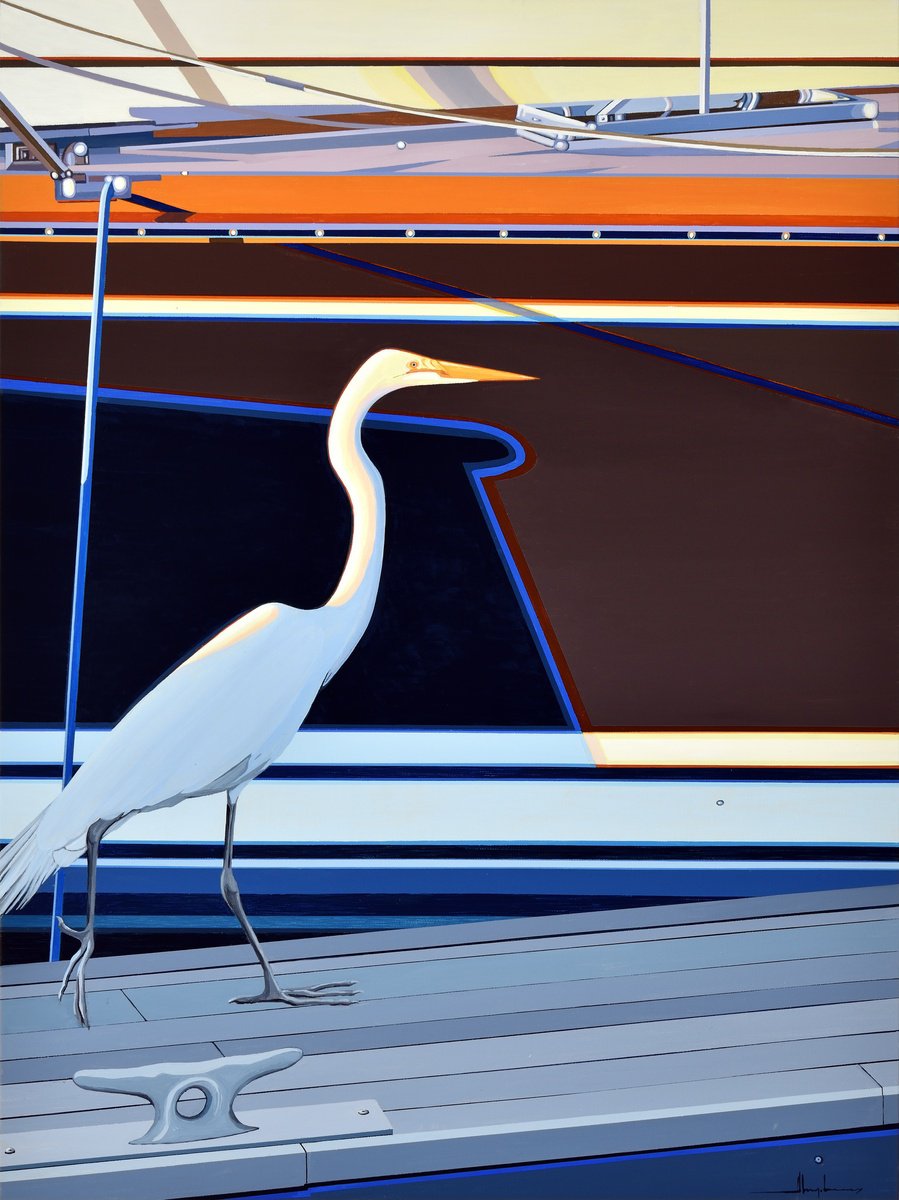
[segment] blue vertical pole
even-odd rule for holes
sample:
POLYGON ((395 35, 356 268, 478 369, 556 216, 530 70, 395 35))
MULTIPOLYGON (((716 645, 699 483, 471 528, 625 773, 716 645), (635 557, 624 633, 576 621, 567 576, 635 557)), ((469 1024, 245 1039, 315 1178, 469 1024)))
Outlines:
MULTIPOLYGON (((97 403, 110 210, 113 193, 112 181, 107 179, 100 193, 90 328, 79 505, 66 695, 65 736, 62 777, 63 788, 72 779, 84 601, 91 503, 94 441, 97 403)), ((62 916, 65 885, 64 870, 60 869, 55 875, 50 940, 49 961, 54 962, 60 958, 60 931, 58 918, 62 916)))

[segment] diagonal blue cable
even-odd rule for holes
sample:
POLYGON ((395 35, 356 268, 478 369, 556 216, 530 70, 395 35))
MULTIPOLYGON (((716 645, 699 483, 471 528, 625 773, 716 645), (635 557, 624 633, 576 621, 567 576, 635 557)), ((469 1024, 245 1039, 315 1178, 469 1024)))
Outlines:
MULTIPOLYGON (((673 362, 725 378, 753 385, 765 390, 866 419, 886 426, 899 427, 899 419, 883 413, 750 373, 742 371, 627 336, 577 322, 556 321, 553 326, 667 361, 673 362)), ((544 323, 541 315, 524 306, 488 297, 472 291, 432 280, 426 277, 373 263, 318 246, 291 243, 289 248, 446 295, 471 300, 509 314, 544 323)))

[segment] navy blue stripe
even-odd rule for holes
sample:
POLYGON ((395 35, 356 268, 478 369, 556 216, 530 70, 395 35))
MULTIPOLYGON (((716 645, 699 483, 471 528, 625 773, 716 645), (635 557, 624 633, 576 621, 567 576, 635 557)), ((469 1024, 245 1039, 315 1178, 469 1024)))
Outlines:
MULTIPOLYGON (((309 932, 392 929, 624 909, 751 896, 755 897, 896 885, 897 872, 834 869, 818 871, 662 872, 612 879, 600 869, 573 882, 569 891, 545 883, 548 877, 533 870, 509 882, 508 890, 486 870, 480 873, 485 886, 441 887, 448 873, 438 873, 431 888, 425 879, 410 880, 400 873, 379 881, 381 886, 369 891, 365 879, 340 880, 337 894, 332 873, 312 886, 305 872, 258 872, 239 866, 240 891, 255 929, 301 936, 309 932), (403 894, 392 899, 392 888, 403 894)), ((221 857, 203 871, 110 868, 100 863, 98 882, 100 905, 95 921, 96 930, 170 930, 176 934, 196 930, 236 930, 236 919, 226 911, 220 892, 221 857)), ((2 917, 2 932, 48 929, 47 905, 33 902, 29 911, 2 917)), ((84 881, 69 884, 66 907, 68 915, 83 911, 84 881)), ((885 967, 880 999, 899 993, 899 984, 885 967)))
MULTIPOLYGON (((699 782, 806 781, 878 782, 899 780, 899 769, 874 767, 642 767, 558 766, 402 764, 393 765, 279 764, 270 767, 259 775, 259 779, 308 781, 321 780, 362 781, 366 780, 429 781, 453 780, 542 781, 695 781, 699 782)), ((59 779, 60 766, 50 763, 0 764, 0 778, 37 779, 59 779)))
MULTIPOLYGON (((426 863, 435 859, 466 861, 476 865, 485 858, 514 862, 521 859, 551 862, 574 860, 605 863, 617 861, 664 864, 669 861, 705 863, 783 863, 874 862, 895 866, 895 849, 890 846, 780 845, 669 843, 662 844, 542 843, 467 844, 453 843, 255 843, 247 840, 235 847, 235 859, 315 861, 342 859, 369 863, 387 859, 426 863)), ((136 843, 103 841, 101 853, 103 861, 121 860, 164 859, 171 861, 190 859, 221 860, 221 843, 136 843)))
MULTIPOLYGON (((559 321, 549 323, 550 327, 560 328, 657 358, 704 371, 710 374, 759 387, 766 390, 867 419, 885 425, 899 427, 899 419, 882 413, 749 373, 603 329, 575 322, 559 321)), ((408 283, 446 295, 494 305, 504 311, 514 312, 536 319, 537 315, 525 307, 502 301, 494 301, 484 295, 407 272, 374 264, 318 246, 291 244, 291 249, 408 283)))

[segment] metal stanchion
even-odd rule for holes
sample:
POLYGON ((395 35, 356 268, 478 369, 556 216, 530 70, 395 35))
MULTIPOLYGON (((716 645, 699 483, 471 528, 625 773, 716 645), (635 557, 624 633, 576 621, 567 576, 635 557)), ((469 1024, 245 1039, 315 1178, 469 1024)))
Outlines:
MULTIPOLYGON (((63 788, 72 778, 87 558, 89 534, 95 432, 110 209, 115 190, 112 179, 107 179, 100 192, 90 330, 79 505, 66 697, 65 736, 62 775, 63 788)), ((58 961, 60 954, 60 932, 58 918, 62 916, 65 881, 64 870, 60 869, 55 875, 50 940, 49 962, 58 961)))

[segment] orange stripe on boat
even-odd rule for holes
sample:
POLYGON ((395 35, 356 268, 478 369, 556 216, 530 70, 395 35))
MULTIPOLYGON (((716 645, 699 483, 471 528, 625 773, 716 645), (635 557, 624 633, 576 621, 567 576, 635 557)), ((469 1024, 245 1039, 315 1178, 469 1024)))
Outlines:
MULTIPOLYGON (((138 182, 139 193, 193 213, 186 224, 209 222, 284 222, 320 225, 361 222, 415 223, 522 223, 546 226, 569 224, 659 224, 881 227, 899 224, 899 188, 893 179, 676 177, 644 179, 596 177, 498 178, 460 176, 388 177, 304 176, 173 176, 157 182, 138 182)), ((58 224, 96 220, 96 202, 56 203, 50 177, 7 176, 0 178, 0 206, 5 221, 37 221, 58 224)), ((112 209, 112 223, 156 223, 159 214, 121 200, 112 209)))

